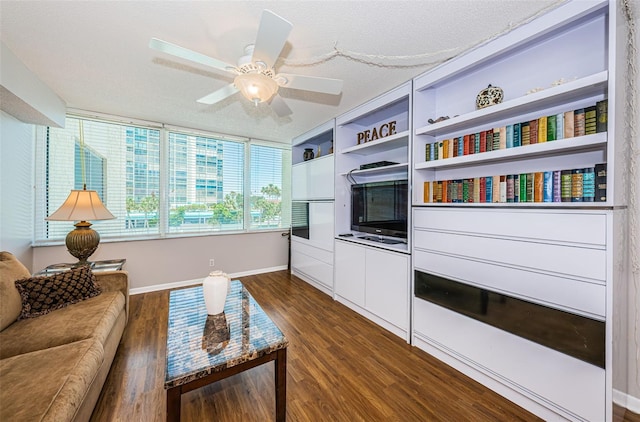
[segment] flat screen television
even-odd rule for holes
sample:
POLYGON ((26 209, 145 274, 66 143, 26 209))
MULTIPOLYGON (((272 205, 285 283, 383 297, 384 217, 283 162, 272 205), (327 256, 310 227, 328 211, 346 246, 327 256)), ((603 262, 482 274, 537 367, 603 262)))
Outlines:
POLYGON ((407 239, 408 180, 403 180, 376 182, 351 185, 351 230, 360 232, 407 239))

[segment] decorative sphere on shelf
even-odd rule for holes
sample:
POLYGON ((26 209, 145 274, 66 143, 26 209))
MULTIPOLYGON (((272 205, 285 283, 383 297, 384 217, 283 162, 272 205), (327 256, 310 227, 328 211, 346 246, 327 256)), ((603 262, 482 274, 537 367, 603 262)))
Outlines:
POLYGON ((498 104, 502 102, 504 94, 502 89, 498 87, 495 87, 490 84, 489 83, 488 87, 480 91, 476 98, 476 108, 481 109, 489 106, 498 104))

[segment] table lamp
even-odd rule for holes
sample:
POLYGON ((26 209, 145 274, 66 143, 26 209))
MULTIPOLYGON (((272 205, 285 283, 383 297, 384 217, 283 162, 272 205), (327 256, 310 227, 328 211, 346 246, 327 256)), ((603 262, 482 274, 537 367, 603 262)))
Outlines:
POLYGON ((104 206, 95 190, 87 190, 85 185, 82 190, 72 190, 68 197, 58 210, 51 214, 46 220, 53 221, 78 221, 75 225, 75 229, 69 232, 65 241, 69 253, 80 261, 75 266, 87 265, 87 258, 91 256, 97 248, 99 244, 100 238, 99 234, 91 228, 91 224, 88 220, 104 220, 117 218, 104 206))

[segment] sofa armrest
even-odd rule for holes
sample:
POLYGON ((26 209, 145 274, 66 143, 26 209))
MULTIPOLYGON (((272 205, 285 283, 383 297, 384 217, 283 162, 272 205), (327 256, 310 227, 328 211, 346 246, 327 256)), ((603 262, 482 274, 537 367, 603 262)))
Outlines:
POLYGON ((94 272, 97 284, 98 284, 103 292, 110 291, 121 291, 125 298, 125 308, 128 319, 129 309, 129 291, 128 272, 121 270, 114 271, 94 272))

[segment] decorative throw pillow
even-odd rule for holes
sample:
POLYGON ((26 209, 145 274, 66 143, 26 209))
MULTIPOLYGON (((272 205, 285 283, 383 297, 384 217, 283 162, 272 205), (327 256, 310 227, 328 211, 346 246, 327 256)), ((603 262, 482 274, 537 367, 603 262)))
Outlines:
POLYGON ((25 278, 15 281, 16 287, 20 293, 22 304, 22 308, 19 319, 33 318, 67 306, 99 295, 101 291, 95 280, 95 276, 88 266, 83 266, 50 276, 25 278))
POLYGON ((23 278, 30 277, 30 272, 14 255, 6 251, 0 252, 0 331, 3 330, 19 318, 21 311, 21 297, 15 285, 15 281, 23 278))

